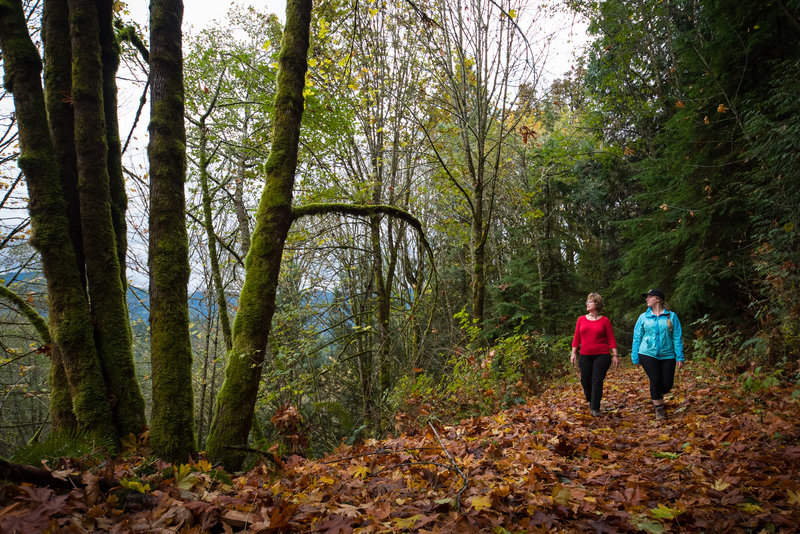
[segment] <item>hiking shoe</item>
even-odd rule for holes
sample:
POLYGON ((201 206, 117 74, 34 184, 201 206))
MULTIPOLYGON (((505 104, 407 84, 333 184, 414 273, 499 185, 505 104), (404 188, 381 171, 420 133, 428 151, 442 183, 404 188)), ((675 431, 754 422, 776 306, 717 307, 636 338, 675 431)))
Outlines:
POLYGON ((591 415, 594 417, 599 417, 601 414, 602 413, 598 410, 592 409, 591 411, 591 415))
POLYGON ((666 418, 665 409, 663 405, 659 405, 654 407, 654 409, 656 420, 665 420, 666 418))

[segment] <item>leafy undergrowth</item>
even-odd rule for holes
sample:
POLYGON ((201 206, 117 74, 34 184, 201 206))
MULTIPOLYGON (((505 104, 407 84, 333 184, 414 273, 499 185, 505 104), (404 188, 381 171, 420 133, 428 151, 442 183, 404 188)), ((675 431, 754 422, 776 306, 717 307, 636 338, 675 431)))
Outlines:
POLYGON ((172 466, 131 458, 82 473, 86 487, 62 492, 28 485, 8 486, 0 494, 0 531, 5 532, 354 532, 712 532, 795 532, 800 524, 800 403, 790 388, 777 385, 756 394, 746 393, 735 380, 689 365, 668 400, 668 420, 657 424, 647 399, 646 380, 638 367, 610 371, 601 417, 592 418, 576 383, 556 386, 530 402, 490 416, 467 420, 456 426, 428 426, 413 434, 341 448, 319 461, 290 456, 280 469, 268 464, 233 479, 202 461, 190 466, 172 466), (97 488, 99 476, 121 481, 121 486, 104 493, 97 488))

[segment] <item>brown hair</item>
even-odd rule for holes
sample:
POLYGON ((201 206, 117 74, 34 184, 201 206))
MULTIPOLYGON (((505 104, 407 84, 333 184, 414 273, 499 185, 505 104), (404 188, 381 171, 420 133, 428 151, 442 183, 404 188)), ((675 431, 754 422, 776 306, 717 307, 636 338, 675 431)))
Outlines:
POLYGON ((587 296, 587 300, 594 302, 598 312, 603 310, 604 305, 604 301, 602 296, 598 293, 593 292, 587 296))

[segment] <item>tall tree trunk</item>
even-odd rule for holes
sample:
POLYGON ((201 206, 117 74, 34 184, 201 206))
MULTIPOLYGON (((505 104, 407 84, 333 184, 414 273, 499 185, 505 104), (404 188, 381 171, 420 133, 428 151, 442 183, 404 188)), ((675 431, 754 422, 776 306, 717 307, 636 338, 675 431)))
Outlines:
POLYGON ((42 34, 44 49, 44 86, 48 120, 54 151, 58 164, 64 198, 66 204, 70 236, 75 252, 77 268, 85 285, 85 272, 78 192, 77 160, 75 149, 74 122, 71 67, 72 62, 71 45, 69 31, 69 8, 66 2, 59 0, 46 0, 43 5, 42 34))
POLYGON ((185 146, 182 35, 183 2, 179 0, 151 0, 150 9, 151 31, 151 114, 148 153, 150 164, 150 213, 149 217, 150 243, 149 253, 151 314, 151 355, 153 374, 153 402, 150 439, 154 451, 163 458, 176 462, 182 462, 195 452, 192 382, 192 353, 189 333, 188 292, 189 269, 188 260, 188 241, 185 220, 185 200, 184 185, 186 166, 185 146))
POLYGON ((12 0, 0 0, 0 45, 3 55, 6 88, 13 94, 19 131, 20 149, 19 166, 26 175, 29 195, 29 209, 33 234, 31 241, 41 254, 43 271, 47 280, 50 329, 54 344, 63 356, 64 368, 69 382, 73 408, 79 428, 112 441, 117 439, 101 367, 93 339, 91 322, 72 244, 58 168, 48 126, 40 75, 42 67, 38 52, 29 37, 21 2, 12 0))
POLYGON ((226 351, 230 351, 232 347, 231 329, 227 306, 227 300, 219 263, 217 247, 217 239, 213 224, 212 201, 210 190, 208 186, 208 178, 207 131, 205 120, 213 107, 213 103, 208 112, 199 120, 199 169, 205 230, 207 235, 208 249, 213 285, 221 328, 222 328, 226 351))
MULTIPOLYGON (((381 239, 381 215, 377 213, 369 216, 369 230, 372 280, 370 285, 375 293, 374 304, 375 310, 371 312, 377 314, 377 344, 373 342, 371 346, 367 349, 372 353, 370 358, 371 362, 370 368, 363 370, 369 378, 368 383, 369 387, 364 389, 369 398, 364 401, 369 410, 365 417, 377 427, 380 417, 379 395, 377 391, 380 387, 384 363, 387 358, 385 352, 388 348, 388 341, 389 300, 384 278, 383 265, 383 255, 381 239)), ((371 160, 373 189, 372 194, 372 204, 377 205, 381 204, 383 181, 384 138, 383 129, 379 128, 375 135, 375 143, 371 150, 371 160)))
POLYGON ((242 454, 225 448, 226 445, 240 445, 246 443, 250 429, 275 303, 282 254, 287 234, 292 222, 291 206, 297 161, 300 128, 304 104, 303 91, 305 79, 312 1, 308 0, 288 0, 286 8, 286 24, 281 45, 272 137, 273 142, 266 165, 266 183, 259 203, 250 251, 246 259, 246 274, 233 331, 233 347, 227 364, 225 378, 218 397, 217 408, 208 439, 208 454, 214 461, 221 461, 228 470, 240 469, 243 458, 242 454))
POLYGON ((107 165, 112 218, 123 293, 127 293, 127 278, 126 274, 127 256, 127 226, 126 222, 127 198, 122 168, 121 142, 119 132, 116 76, 120 60, 120 48, 114 32, 113 23, 113 2, 106 0, 97 2, 100 28, 100 40, 102 63, 102 81, 107 153, 107 165))
POLYGON ((538 229, 534 227, 532 230, 536 260, 537 271, 539 286, 539 301, 538 305, 540 317, 539 323, 543 334, 548 336, 549 330, 549 322, 547 318, 546 307, 546 294, 545 290, 546 278, 543 255, 544 257, 543 248, 538 233, 538 229))
POLYGON ((484 193, 483 188, 479 185, 483 178, 479 177, 474 192, 474 196, 471 235, 472 269, 472 319, 475 325, 482 329, 484 316, 485 290, 485 232, 489 231, 485 227, 483 212, 484 193))
MULTIPOLYGON (((544 201, 544 214, 543 221, 544 225, 543 234, 543 242, 545 263, 544 268, 544 277, 541 281, 544 292, 545 306, 549 309, 554 296, 554 266, 557 265, 553 244, 553 223, 554 211, 552 203, 551 186, 549 174, 545 176, 544 201)), ((557 314, 551 307, 549 315, 550 322, 548 329, 543 331, 555 332, 557 328, 557 314)))
POLYGON ((235 180, 235 188, 234 197, 236 213, 240 234, 240 244, 242 252, 242 257, 246 256, 249 250, 251 241, 249 221, 244 200, 244 187, 246 175, 246 168, 247 162, 246 153, 244 148, 246 139, 249 135, 249 126, 251 115, 249 104, 245 104, 242 142, 242 146, 237 156, 237 176, 235 180))
MULTIPOLYGON (((217 390, 217 383, 218 369, 217 354, 219 354, 219 328, 215 326, 213 330, 213 347, 211 363, 211 379, 210 388, 208 394, 208 404, 205 415, 206 424, 210 427, 215 411, 215 405, 217 390)), ((207 441, 207 434, 205 438, 207 441)))
MULTIPOLYGON (((66 209, 70 238, 81 283, 85 286, 85 271, 77 183, 77 165, 74 141, 74 122, 72 101, 64 95, 71 95, 71 49, 69 33, 68 7, 66 2, 58 0, 46 0, 43 5, 42 32, 44 55, 44 77, 45 99, 51 138, 57 163, 66 209)), ((76 423, 71 400, 60 348, 54 347, 51 356, 51 371, 49 383, 51 389, 50 408, 51 425, 54 430, 68 430, 75 427, 76 423)))
MULTIPOLYGON (((209 360, 212 359, 210 351, 212 334, 211 334, 215 325, 215 314, 209 313, 207 319, 205 330, 209 334, 205 338, 203 365, 201 381, 200 397, 198 409, 197 428, 197 445, 202 451, 203 447, 206 419, 205 407, 208 389, 208 380, 209 360)), ((214 299, 212 295, 206 295, 205 300, 207 303, 207 309, 212 310, 214 299)))
POLYGON ((122 286, 110 200, 105 115, 103 104, 103 79, 98 8, 95 0, 69 0, 70 16, 70 34, 72 46, 72 93, 74 105, 75 132, 81 224, 92 319, 95 326, 95 339, 115 415, 119 436, 138 435, 145 427, 144 402, 135 375, 130 327, 124 290, 122 286))

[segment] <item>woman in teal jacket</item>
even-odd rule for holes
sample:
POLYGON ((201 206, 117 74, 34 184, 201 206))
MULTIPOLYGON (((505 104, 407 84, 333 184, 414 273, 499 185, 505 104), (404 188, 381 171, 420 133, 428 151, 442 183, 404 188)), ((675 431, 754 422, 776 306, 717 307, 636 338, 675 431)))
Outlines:
POLYGON ((648 310, 640 315, 634 328, 632 351, 632 361, 634 365, 641 364, 650 381, 650 394, 654 407, 656 419, 661 420, 666 418, 663 396, 673 388, 675 368, 683 365, 684 357, 681 326, 677 315, 666 308, 664 294, 660 289, 654 288, 643 294, 648 306, 648 310))

